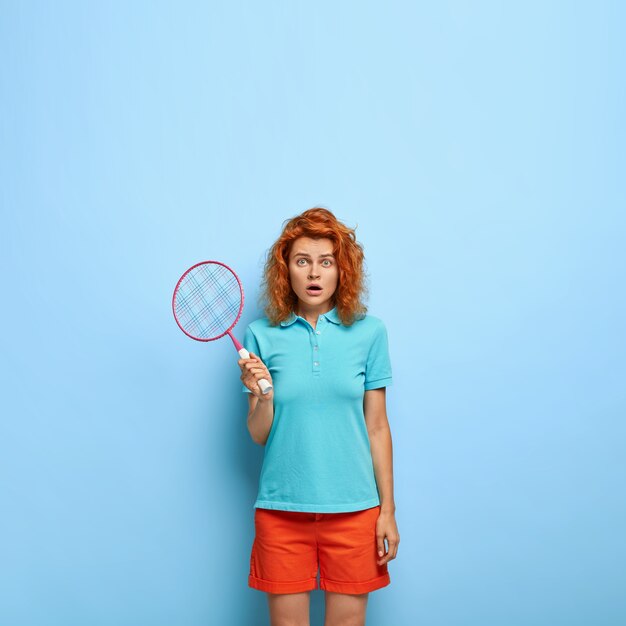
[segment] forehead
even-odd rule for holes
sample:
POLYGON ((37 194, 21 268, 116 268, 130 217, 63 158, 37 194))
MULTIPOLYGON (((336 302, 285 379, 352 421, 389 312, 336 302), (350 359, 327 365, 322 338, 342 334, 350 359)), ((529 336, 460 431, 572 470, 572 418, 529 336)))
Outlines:
POLYGON ((333 244, 332 240, 325 238, 315 239, 307 237, 300 237, 293 241, 289 256, 294 256, 299 253, 303 253, 312 256, 317 256, 325 254, 333 254, 333 244))

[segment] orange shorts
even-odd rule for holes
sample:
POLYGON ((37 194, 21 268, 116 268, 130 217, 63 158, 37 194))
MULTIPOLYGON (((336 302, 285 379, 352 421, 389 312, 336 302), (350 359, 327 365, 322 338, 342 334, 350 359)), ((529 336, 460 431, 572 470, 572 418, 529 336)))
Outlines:
POLYGON ((352 594, 360 594, 375 590, 390 584, 390 578, 386 564, 379 567, 375 528, 380 511, 380 505, 360 511, 336 513, 315 513, 254 508, 255 535, 250 561, 249 587, 272 593, 296 593, 320 588, 327 591, 352 594), (320 575, 319 587, 317 583, 318 566, 320 575))

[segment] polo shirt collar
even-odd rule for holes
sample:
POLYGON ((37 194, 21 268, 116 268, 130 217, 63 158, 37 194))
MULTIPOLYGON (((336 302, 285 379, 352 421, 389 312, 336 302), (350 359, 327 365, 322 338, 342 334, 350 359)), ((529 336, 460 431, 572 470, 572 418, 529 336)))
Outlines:
MULTIPOLYGON (((325 317, 327 320, 332 322, 336 324, 341 324, 341 321, 339 317, 335 306, 329 311, 320 315, 325 317)), ((284 321, 280 323, 282 327, 289 326, 295 322, 299 317, 292 311, 289 317, 284 321)))

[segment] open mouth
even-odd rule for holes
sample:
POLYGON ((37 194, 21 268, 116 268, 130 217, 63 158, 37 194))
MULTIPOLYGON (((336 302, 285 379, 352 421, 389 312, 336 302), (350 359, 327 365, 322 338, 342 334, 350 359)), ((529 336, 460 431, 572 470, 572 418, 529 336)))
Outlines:
POLYGON ((311 295, 316 295, 322 292, 322 288, 318 286, 314 286, 306 289, 306 292, 311 295))

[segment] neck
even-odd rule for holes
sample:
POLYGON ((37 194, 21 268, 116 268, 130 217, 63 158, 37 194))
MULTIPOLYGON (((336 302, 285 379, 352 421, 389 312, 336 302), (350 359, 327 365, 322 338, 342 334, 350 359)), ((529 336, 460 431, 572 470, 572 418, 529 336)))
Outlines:
POLYGON ((294 313, 302 317, 308 321, 313 324, 316 322, 319 315, 326 313, 334 308, 335 305, 333 303, 329 303, 323 304, 317 307, 311 307, 303 306, 302 303, 297 303, 294 309, 294 313))

